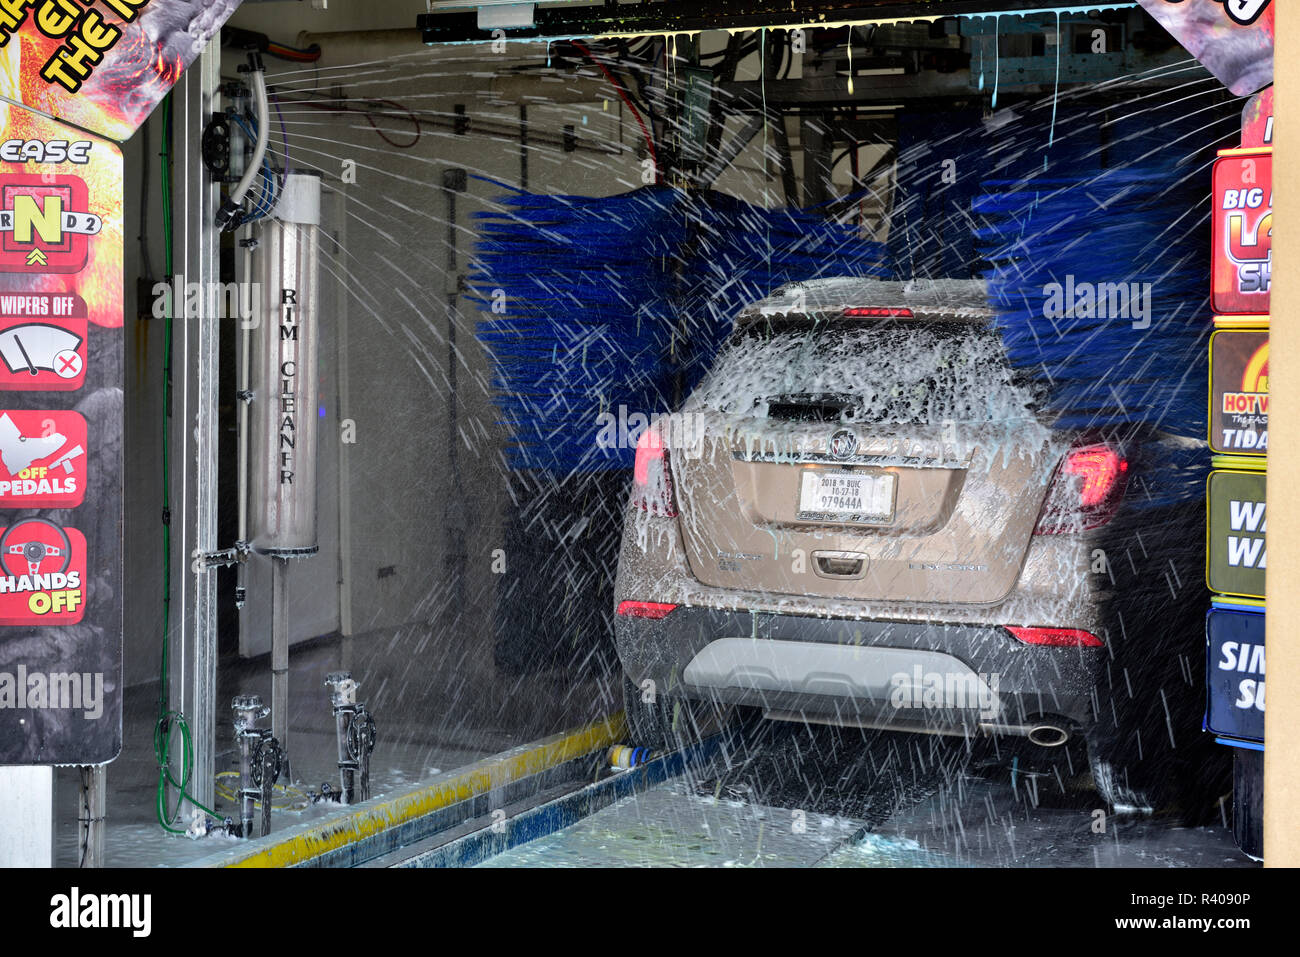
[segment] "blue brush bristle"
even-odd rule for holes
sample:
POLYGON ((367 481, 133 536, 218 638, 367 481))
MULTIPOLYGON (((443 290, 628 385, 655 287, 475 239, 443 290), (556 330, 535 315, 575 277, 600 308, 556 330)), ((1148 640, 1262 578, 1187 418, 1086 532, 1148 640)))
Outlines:
POLYGON ((1048 384, 1048 407, 1063 428, 1145 423, 1182 437, 1205 436, 1204 356, 1211 325, 1208 298, 1209 252, 1200 214, 1172 224, 1169 209, 1187 210, 1170 191, 1166 172, 1122 170, 1074 180, 988 181, 975 203, 977 248, 988 263, 989 294, 1011 361, 1048 384), (1124 297, 1089 306, 1083 292, 1110 284, 1122 284, 1142 302, 1149 289, 1149 315, 1143 318, 1130 300, 1127 315, 1114 308, 1125 305, 1124 297), (1066 302, 1064 292, 1071 286, 1077 291, 1073 302, 1066 302))
MULTIPOLYGON (((1179 178, 1168 168, 1127 168, 1085 176, 986 181, 974 203, 976 247, 988 266, 989 296, 1011 361, 1045 386, 1046 408, 1059 428, 1079 429, 1147 426, 1172 436, 1203 441, 1206 429, 1205 360, 1212 325, 1208 299, 1210 264, 1206 197, 1176 184, 1179 178), (1118 283, 1142 298, 1149 289, 1149 312, 1130 306, 1128 316, 1119 311, 1123 298, 1089 304, 1083 292, 1118 283), (1071 303, 1064 293, 1072 284, 1077 293, 1071 303)), ((1150 477, 1149 499, 1156 504, 1197 495, 1204 471, 1171 459, 1150 477)))
POLYGON ((786 282, 835 275, 886 276, 883 246, 860 239, 857 228, 834 223, 818 210, 764 210, 717 192, 691 192, 659 186, 612 197, 544 196, 511 189, 494 211, 478 214, 480 233, 471 285, 482 314, 476 333, 493 361, 495 401, 512 436, 508 460, 515 469, 543 469, 559 475, 631 467, 634 447, 603 448, 597 443, 601 413, 650 415, 671 409, 676 392, 688 390, 705 370, 740 309, 786 282))

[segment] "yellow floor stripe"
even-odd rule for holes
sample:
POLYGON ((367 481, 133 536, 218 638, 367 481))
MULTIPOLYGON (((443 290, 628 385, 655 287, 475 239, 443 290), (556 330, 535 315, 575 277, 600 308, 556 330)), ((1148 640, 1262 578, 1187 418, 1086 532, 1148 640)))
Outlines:
POLYGON ((616 743, 627 735, 622 711, 600 721, 481 761, 435 782, 374 805, 307 826, 304 831, 289 834, 268 846, 252 846, 246 851, 216 861, 212 866, 237 867, 285 867, 301 863, 398 825, 616 743))

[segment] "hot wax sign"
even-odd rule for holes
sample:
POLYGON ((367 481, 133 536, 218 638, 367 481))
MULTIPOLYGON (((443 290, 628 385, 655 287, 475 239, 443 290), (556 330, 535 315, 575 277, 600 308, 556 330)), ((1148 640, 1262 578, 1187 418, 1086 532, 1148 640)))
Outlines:
POLYGON ((1268 452, 1269 368, 1269 333, 1262 330, 1221 330, 1212 335, 1210 348, 1211 360, 1210 447, 1217 454, 1264 455, 1268 452))

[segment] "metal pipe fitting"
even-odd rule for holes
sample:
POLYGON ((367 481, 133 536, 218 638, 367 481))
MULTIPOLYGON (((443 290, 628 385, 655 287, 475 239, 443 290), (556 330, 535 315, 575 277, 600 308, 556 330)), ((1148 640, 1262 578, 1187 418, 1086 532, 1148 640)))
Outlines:
POLYGON ((262 733, 256 726, 259 721, 270 713, 258 695, 237 695, 232 701, 231 707, 234 713, 235 740, 239 750, 239 795, 241 837, 251 837, 253 825, 255 804, 262 791, 254 782, 254 750, 262 739, 262 733))
POLYGON ((330 689, 331 702, 336 725, 338 763, 343 803, 352 804, 355 798, 355 784, 359 763, 352 755, 349 745, 349 735, 352 723, 357 711, 356 696, 359 685, 352 677, 350 672, 342 671, 327 674, 324 685, 330 689))

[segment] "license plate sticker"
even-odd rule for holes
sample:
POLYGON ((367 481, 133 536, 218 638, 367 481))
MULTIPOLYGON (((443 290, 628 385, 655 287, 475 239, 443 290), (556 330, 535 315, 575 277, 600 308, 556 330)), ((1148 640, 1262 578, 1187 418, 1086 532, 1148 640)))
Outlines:
POLYGON ((801 520, 831 520, 840 522, 885 523, 892 521, 894 516, 896 476, 888 473, 854 472, 807 469, 802 472, 799 507, 797 517, 801 520))

